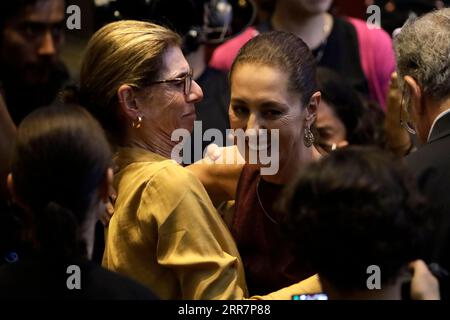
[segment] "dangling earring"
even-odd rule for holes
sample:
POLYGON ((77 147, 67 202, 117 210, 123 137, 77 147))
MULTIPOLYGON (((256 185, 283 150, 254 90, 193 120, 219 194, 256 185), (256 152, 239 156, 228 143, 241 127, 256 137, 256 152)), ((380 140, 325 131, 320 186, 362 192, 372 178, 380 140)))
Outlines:
POLYGON ((310 128, 309 127, 305 127, 304 132, 304 145, 308 148, 312 146, 314 142, 314 136, 310 128))
POLYGON ((133 121, 132 124, 133 128, 139 129, 141 126, 142 120, 142 116, 138 116, 137 119, 137 123, 133 121))

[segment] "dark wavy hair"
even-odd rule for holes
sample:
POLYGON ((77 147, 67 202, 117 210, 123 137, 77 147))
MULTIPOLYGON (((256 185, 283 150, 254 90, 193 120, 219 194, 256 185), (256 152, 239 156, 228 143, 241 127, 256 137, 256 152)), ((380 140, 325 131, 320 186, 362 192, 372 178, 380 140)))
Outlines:
POLYGON ((389 283, 397 278, 404 266, 421 256, 428 235, 429 223, 424 210, 425 202, 417 190, 414 178, 405 169, 402 163, 395 161, 393 157, 374 147, 350 147, 337 150, 322 160, 304 169, 287 190, 282 206, 287 213, 285 228, 293 241, 296 255, 308 260, 319 275, 341 290, 366 289, 367 269, 370 265, 378 265, 381 270, 381 280, 383 284, 389 283))
POLYGON ((30 212, 30 228, 40 251, 49 253, 53 256, 67 258, 82 258, 86 256, 86 244, 81 241, 80 234, 80 228, 87 219, 92 219, 87 214, 92 205, 101 184, 105 181, 107 168, 111 167, 112 157, 111 151, 102 129, 98 122, 83 108, 78 106, 63 105, 40 108, 29 114, 22 122, 18 128, 12 163, 12 173, 15 191, 21 201, 25 203, 30 212))
POLYGON ((318 88, 322 95, 322 99, 329 105, 339 119, 345 126, 347 135, 346 138, 350 145, 372 145, 384 147, 385 143, 385 135, 383 127, 384 114, 380 107, 375 103, 370 102, 361 96, 347 83, 345 79, 330 69, 322 67, 318 67, 317 74, 318 88))

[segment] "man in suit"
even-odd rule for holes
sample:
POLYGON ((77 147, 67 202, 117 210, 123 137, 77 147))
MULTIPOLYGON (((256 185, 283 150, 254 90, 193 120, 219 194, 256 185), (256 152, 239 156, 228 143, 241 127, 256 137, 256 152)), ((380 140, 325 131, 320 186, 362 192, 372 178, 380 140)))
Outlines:
POLYGON ((417 150, 406 157, 406 162, 419 179, 419 183, 428 199, 434 222, 431 243, 426 253, 429 262, 436 262, 446 269, 450 271, 450 42, 450 8, 431 12, 417 19, 409 19, 396 38, 394 42, 397 59, 397 68, 400 85, 403 90, 403 99, 404 104, 401 108, 400 121, 409 132, 417 135, 418 141, 422 144, 417 150))

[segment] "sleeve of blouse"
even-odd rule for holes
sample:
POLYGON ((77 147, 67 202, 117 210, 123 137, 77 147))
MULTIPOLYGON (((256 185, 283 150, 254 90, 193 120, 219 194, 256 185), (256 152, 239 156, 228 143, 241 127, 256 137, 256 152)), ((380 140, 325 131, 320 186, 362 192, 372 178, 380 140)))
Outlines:
POLYGON ((182 294, 182 299, 241 299, 246 293, 246 288, 242 263, 235 244, 226 226, 210 201, 206 192, 199 180, 187 170, 177 165, 173 165, 163 169, 148 183, 145 194, 153 198, 152 211, 161 213, 158 222, 158 242, 156 255, 159 264, 171 269, 176 274, 182 294))

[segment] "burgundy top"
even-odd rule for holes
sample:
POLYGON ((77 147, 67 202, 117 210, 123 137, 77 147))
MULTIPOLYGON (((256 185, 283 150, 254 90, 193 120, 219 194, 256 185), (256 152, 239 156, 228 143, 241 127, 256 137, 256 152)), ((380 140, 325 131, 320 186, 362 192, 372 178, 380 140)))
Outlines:
POLYGON ((244 264, 247 283, 250 295, 258 295, 267 294, 302 280, 313 274, 304 262, 296 260, 289 250, 290 241, 284 237, 280 225, 283 215, 278 211, 274 209, 274 205, 279 199, 283 186, 267 182, 261 178, 259 168, 253 165, 245 165, 241 174, 236 195, 236 208, 231 227, 231 231, 237 245, 244 264))

